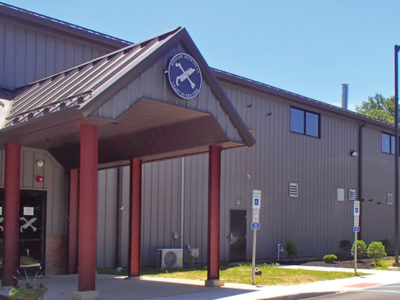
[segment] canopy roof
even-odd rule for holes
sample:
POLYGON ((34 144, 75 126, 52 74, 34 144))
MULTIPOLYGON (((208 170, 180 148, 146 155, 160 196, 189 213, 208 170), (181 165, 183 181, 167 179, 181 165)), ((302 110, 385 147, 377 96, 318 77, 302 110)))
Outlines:
POLYGON ((210 144, 217 144, 224 148, 251 146, 256 142, 246 126, 188 34, 184 28, 178 28, 141 43, 132 45, 30 84, 23 89, 19 93, 11 102, 11 106, 0 131, 0 143, 15 142, 27 146, 48 149, 67 167, 76 167, 79 155, 79 132, 77 124, 82 123, 96 124, 99 128, 100 148, 99 162, 106 163, 137 157, 147 160, 160 159, 182 155, 206 152, 210 144), (163 72, 165 61, 178 52, 187 52, 198 62, 205 83, 196 101, 184 101, 171 91, 166 91, 166 82, 163 72), (151 87, 142 82, 155 82, 151 87))

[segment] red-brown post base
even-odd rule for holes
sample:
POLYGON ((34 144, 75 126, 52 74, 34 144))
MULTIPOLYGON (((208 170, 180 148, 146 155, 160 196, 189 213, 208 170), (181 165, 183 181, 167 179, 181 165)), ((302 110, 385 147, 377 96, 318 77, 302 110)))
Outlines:
POLYGON ((213 145, 209 147, 209 181, 208 204, 208 268, 206 286, 222 286, 223 282, 219 278, 219 248, 220 226, 220 191, 221 157, 221 147, 213 145))
POLYGON ((16 279, 19 260, 19 217, 20 195, 20 165, 21 149, 19 145, 13 144, 6 144, 5 151, 5 171, 4 194, 4 230, 3 239, 4 243, 3 250, 3 259, 2 282, 3 286, 16 285, 18 280, 16 279))
POLYGON ((131 171, 130 194, 130 223, 129 258, 128 277, 140 277, 140 259, 141 237, 141 183, 142 165, 142 161, 138 159, 131 159, 131 171))

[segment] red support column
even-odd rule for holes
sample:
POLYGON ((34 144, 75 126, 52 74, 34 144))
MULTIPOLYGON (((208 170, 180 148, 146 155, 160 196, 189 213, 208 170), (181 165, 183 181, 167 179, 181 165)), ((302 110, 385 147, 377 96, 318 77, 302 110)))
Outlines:
POLYGON ((97 217, 98 167, 98 130, 96 126, 85 124, 80 124, 80 173, 79 196, 79 242, 78 247, 79 251, 78 258, 78 291, 86 291, 95 290, 95 285, 97 233, 97 217))
POLYGON ((140 276, 140 261, 141 239, 141 183, 142 165, 142 161, 138 159, 131 159, 131 171, 130 194, 130 229, 129 252, 129 258, 128 277, 136 277, 140 276))
POLYGON ((16 285, 17 281, 16 277, 19 261, 19 219, 20 197, 20 167, 21 149, 19 145, 13 144, 6 144, 5 149, 5 173, 4 196, 4 232, 3 236, 4 240, 3 251, 3 259, 2 282, 3 286, 16 285))
POLYGON ((79 174, 77 169, 72 169, 74 170, 70 170, 69 195, 69 222, 68 245, 68 259, 67 274, 73 274, 77 273, 77 265, 78 243, 78 209, 79 187, 79 174))
POLYGON ((220 194, 221 160, 221 147, 212 145, 209 149, 209 181, 208 204, 208 269, 206 286, 218 286, 223 284, 219 279, 219 248, 220 226, 220 194))

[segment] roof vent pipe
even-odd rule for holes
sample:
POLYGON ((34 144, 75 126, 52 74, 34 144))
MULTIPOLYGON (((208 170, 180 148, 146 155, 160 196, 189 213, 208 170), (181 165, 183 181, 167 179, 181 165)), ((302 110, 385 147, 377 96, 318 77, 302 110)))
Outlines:
POLYGON ((348 84, 342 84, 342 108, 347 110, 348 108, 348 84))

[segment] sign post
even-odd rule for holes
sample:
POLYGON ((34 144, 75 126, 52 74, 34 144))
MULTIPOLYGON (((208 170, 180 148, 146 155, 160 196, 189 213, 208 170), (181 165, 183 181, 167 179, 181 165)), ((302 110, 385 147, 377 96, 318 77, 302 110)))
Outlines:
POLYGON ((354 273, 356 276, 357 272, 357 233, 358 233, 360 229, 359 225, 360 207, 360 201, 355 200, 354 203, 354 207, 353 211, 354 221, 353 227, 354 237, 354 273))
POLYGON ((253 241, 252 262, 252 284, 255 285, 255 269, 256 249, 256 236, 257 232, 260 228, 259 216, 260 212, 261 202, 261 190, 253 190, 252 201, 252 219, 251 228, 253 231, 253 241))

